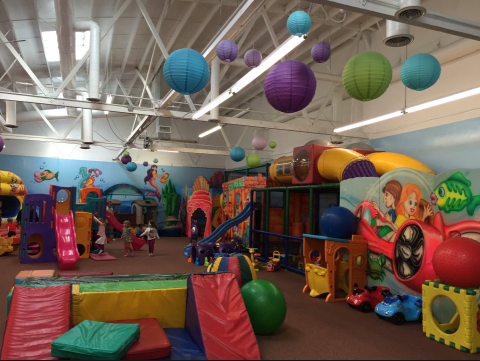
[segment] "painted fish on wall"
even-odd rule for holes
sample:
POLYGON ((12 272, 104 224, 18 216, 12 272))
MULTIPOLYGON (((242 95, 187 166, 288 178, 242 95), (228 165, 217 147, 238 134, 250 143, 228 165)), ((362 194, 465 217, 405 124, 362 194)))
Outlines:
POLYGON ((480 206, 480 196, 474 196, 470 188, 472 184, 461 172, 457 172, 444 182, 440 183, 431 195, 431 201, 433 205, 437 205, 440 210, 446 213, 457 212, 461 212, 466 208, 469 215, 473 216, 475 212, 476 208, 480 206))
POLYGON ((38 171, 34 173, 34 179, 37 183, 41 183, 44 181, 49 181, 55 178, 57 181, 58 183, 58 180, 59 172, 55 173, 49 170, 46 170, 42 172, 38 171))

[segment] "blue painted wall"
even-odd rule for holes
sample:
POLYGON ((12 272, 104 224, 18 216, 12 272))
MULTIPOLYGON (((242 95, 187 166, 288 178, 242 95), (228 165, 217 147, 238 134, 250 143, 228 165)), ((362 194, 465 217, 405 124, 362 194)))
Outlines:
MULTIPOLYGON (((145 184, 144 179, 153 164, 145 167, 140 163, 136 172, 128 172, 123 164, 112 162, 99 162, 33 157, 0 155, 0 170, 12 172, 21 177, 30 193, 48 194, 51 184, 77 187, 77 198, 79 188, 83 188, 82 183, 86 181, 93 175, 95 187, 105 190, 117 184, 130 184, 138 188, 148 197, 154 199, 156 191, 149 183, 145 184), (48 170, 54 174, 58 173, 58 182, 55 178, 39 182, 35 181, 35 172, 41 173, 48 170)), ((208 180, 221 169, 213 169, 178 167, 170 167, 158 165, 158 175, 169 174, 168 178, 174 183, 177 193, 184 196, 186 185, 189 189, 189 193, 191 196, 193 183, 198 176, 203 176, 208 180)), ((125 202, 121 212, 130 213, 129 203, 133 200, 141 198, 139 197, 116 196, 113 198, 125 202)), ((163 205, 160 201, 158 225, 164 221, 163 205)), ((155 183, 160 191, 167 185, 158 178, 155 183)))
POLYGON ((477 118, 469 120, 402 134, 373 140, 369 142, 375 149, 380 150, 404 154, 408 155, 423 162, 436 172, 439 173, 453 169, 464 168, 472 168, 476 169, 480 168, 480 158, 479 154, 480 138, 480 118, 477 118))

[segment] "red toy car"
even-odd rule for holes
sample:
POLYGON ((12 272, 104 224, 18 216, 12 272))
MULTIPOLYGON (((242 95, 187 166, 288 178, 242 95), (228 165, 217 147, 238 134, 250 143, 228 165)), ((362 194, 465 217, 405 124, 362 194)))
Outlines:
POLYGON ((366 286, 364 289, 359 288, 355 289, 352 293, 347 296, 346 300, 349 305, 354 308, 359 308, 363 312, 367 313, 370 312, 380 303, 387 297, 391 295, 390 290, 388 287, 375 286, 370 288, 366 286))

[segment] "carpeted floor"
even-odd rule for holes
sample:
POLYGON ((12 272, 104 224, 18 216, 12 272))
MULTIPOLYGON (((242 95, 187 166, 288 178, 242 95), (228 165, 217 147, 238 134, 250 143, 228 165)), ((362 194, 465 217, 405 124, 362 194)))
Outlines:
MULTIPOLYGON (((282 359, 310 359, 314 360, 325 359, 370 359, 374 360, 401 359, 419 360, 424 359, 445 360, 464 359, 479 360, 480 356, 465 354, 430 340, 422 332, 421 323, 412 323, 399 327, 378 319, 374 314, 364 314, 350 309, 345 303, 327 304, 321 299, 314 299, 301 292, 305 282, 302 276, 284 271, 269 273, 261 271, 259 277, 272 281, 283 290, 288 304, 288 313, 287 320, 279 331, 271 336, 258 338, 263 358, 267 360, 282 359)), ((110 262, 95 262, 91 260, 81 260, 77 268, 80 272, 112 271, 116 274, 204 272, 205 267, 196 267, 186 261, 182 254, 183 247, 189 242, 185 239, 171 239, 157 242, 155 257, 151 258, 145 250, 137 253, 133 258, 123 258, 123 245, 119 240, 106 246, 106 250, 119 260, 110 262)), ((20 265, 17 254, 0 257, 0 268, 2 275, 0 286, 0 327, 2 340, 5 322, 6 298, 13 284, 15 275, 21 270, 50 269, 58 270, 58 264, 20 265)))

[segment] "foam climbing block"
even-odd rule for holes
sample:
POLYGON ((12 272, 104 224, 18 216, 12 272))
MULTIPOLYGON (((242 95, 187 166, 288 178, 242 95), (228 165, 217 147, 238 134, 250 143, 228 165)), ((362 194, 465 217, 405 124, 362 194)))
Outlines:
POLYGON ((137 342, 140 336, 140 328, 139 324, 130 324, 126 325, 96 322, 90 321, 85 321, 80 324, 52 342, 51 353, 53 357, 66 359, 89 360, 121 360, 136 341, 137 342))
POLYGON ((187 289, 187 280, 175 280, 173 281, 131 282, 122 282, 74 285, 72 291, 72 309, 73 325, 78 324, 86 320, 105 322, 117 321, 120 315, 125 320, 133 319, 156 318, 162 328, 183 328, 185 324, 187 289))
POLYGON ((59 272, 58 277, 66 278, 87 277, 96 277, 111 276, 115 273, 111 272, 93 272, 89 273, 60 273, 59 272))
POLYGON ((198 347, 193 341, 187 331, 182 328, 177 329, 165 329, 165 332, 167 335, 171 344, 171 356, 163 359, 162 360, 172 361, 177 360, 207 360, 205 356, 198 347))
POLYGON ((114 257, 109 254, 110 253, 105 252, 100 255, 92 253, 90 254, 90 258, 94 260, 95 261, 114 261, 118 259, 114 257))
POLYGON ((164 358, 171 355, 171 344, 165 332, 161 327, 156 319, 139 319, 135 320, 117 321, 110 323, 117 324, 140 324, 140 339, 134 344, 123 358, 123 360, 154 360, 164 358))
POLYGON ((53 341, 68 331, 70 326, 71 285, 61 285, 63 286, 34 288, 28 287, 15 287, 5 331, 1 360, 50 360, 54 359, 51 355, 51 345, 53 341))
POLYGON ((261 360, 260 351, 235 275, 230 273, 214 274, 191 275, 188 281, 187 315, 186 329, 193 340, 209 360, 261 360))
POLYGON ((55 277, 56 271, 54 270, 35 270, 33 271, 23 271, 19 272, 15 278, 15 285, 21 285, 23 284, 25 279, 28 278, 51 278, 55 277))

